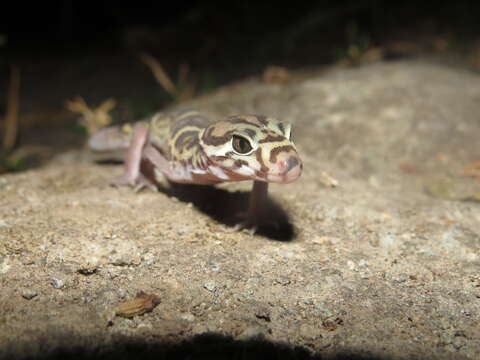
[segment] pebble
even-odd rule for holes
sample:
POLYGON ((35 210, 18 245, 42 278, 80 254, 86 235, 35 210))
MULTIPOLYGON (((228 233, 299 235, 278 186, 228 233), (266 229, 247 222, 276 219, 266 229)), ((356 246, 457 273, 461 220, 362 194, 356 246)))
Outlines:
POLYGON ((322 313, 323 316, 327 316, 329 317, 333 316, 333 312, 327 307, 322 303, 317 303, 313 306, 315 306, 315 310, 321 313, 322 313))
POLYGON ((290 284, 291 282, 291 280, 289 278, 284 276, 281 276, 275 279, 275 283, 279 284, 284 286, 290 284))
POLYGON ((117 290, 117 294, 120 299, 122 299, 126 298, 127 294, 126 290, 122 288, 118 288, 117 290))
POLYGON ((214 281, 212 280, 207 281, 204 285, 204 288, 208 290, 209 291, 213 292, 216 288, 216 285, 214 281))
POLYGON ((55 278, 52 278, 51 281, 52 286, 56 289, 60 289, 64 287, 65 284, 63 280, 55 278))
POLYGON ((195 316, 193 314, 189 313, 184 313, 180 315, 180 319, 190 322, 194 322, 195 320, 195 316))
POLYGON ((82 275, 88 276, 96 273, 97 271, 97 267, 95 266, 90 265, 86 265, 77 269, 77 272, 82 275))
POLYGON ((266 320, 264 321, 270 322, 271 320, 271 315, 270 310, 266 305, 260 304, 258 304, 255 306, 254 313, 256 317, 256 318, 266 320))
POLYGON ((265 336, 265 334, 268 330, 263 327, 253 325, 255 326, 250 326, 248 327, 240 333, 237 337, 238 340, 246 340, 254 338, 260 338, 265 336))
POLYGON ((316 327, 308 324, 302 324, 300 327, 299 331, 301 336, 306 339, 314 339, 320 336, 319 331, 316 327))
POLYGON ((37 296, 38 294, 35 290, 29 289, 25 289, 21 292, 21 296, 25 299, 30 300, 37 296))
POLYGON ((385 248, 389 248, 393 246, 397 242, 397 238, 393 235, 391 234, 387 234, 380 237, 379 242, 380 247, 385 248))
POLYGON ((182 228, 177 230, 177 234, 181 236, 186 235, 192 231, 188 228, 182 228))

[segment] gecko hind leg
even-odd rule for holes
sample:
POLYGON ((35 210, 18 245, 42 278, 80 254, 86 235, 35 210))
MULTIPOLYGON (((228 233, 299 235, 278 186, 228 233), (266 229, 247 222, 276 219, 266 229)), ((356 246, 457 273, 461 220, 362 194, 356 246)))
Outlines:
POLYGON ((114 186, 132 186, 136 192, 145 187, 156 190, 156 186, 154 182, 149 179, 140 172, 143 152, 148 140, 148 128, 141 126, 135 127, 133 135, 128 148, 124 164, 124 171, 122 175, 114 178, 109 183, 114 186))

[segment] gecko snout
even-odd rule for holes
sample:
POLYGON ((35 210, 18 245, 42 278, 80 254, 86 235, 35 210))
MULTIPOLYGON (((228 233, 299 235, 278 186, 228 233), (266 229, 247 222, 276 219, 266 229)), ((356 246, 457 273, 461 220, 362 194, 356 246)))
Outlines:
POLYGON ((273 182, 282 183, 289 183, 294 181, 301 175, 302 169, 302 163, 300 159, 297 154, 285 153, 286 154, 279 155, 275 164, 275 171, 269 175, 269 180, 273 182))

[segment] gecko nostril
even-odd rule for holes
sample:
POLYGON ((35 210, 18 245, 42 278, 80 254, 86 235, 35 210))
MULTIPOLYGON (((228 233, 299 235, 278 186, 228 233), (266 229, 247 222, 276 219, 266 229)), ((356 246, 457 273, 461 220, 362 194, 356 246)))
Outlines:
POLYGON ((283 159, 278 161, 278 165, 279 171, 285 174, 287 173, 294 168, 300 165, 301 165, 297 157, 291 156, 287 157, 289 158, 283 159))
POLYGON ((287 167, 286 172, 290 171, 290 170, 299 165, 299 161, 297 157, 292 156, 288 158, 286 162, 287 163, 287 167))

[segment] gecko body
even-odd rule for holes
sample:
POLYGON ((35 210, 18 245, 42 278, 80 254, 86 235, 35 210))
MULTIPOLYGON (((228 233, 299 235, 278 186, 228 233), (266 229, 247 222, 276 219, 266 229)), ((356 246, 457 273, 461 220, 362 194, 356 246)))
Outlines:
POLYGON ((266 199, 268 183, 289 183, 295 181, 302 173, 302 163, 291 137, 291 126, 269 117, 258 115, 237 115, 214 121, 195 111, 186 111, 175 113, 157 113, 148 120, 125 126, 106 128, 89 138, 89 147, 96 151, 107 151, 127 149, 124 174, 112 181, 115 185, 147 186, 152 187, 164 177, 175 183, 206 184, 214 184, 224 182, 253 180, 254 184, 250 197, 250 205, 244 226, 253 228, 257 225, 257 218, 261 215, 262 205, 266 199), (144 160, 153 166, 153 177, 143 173, 141 165, 144 160))

